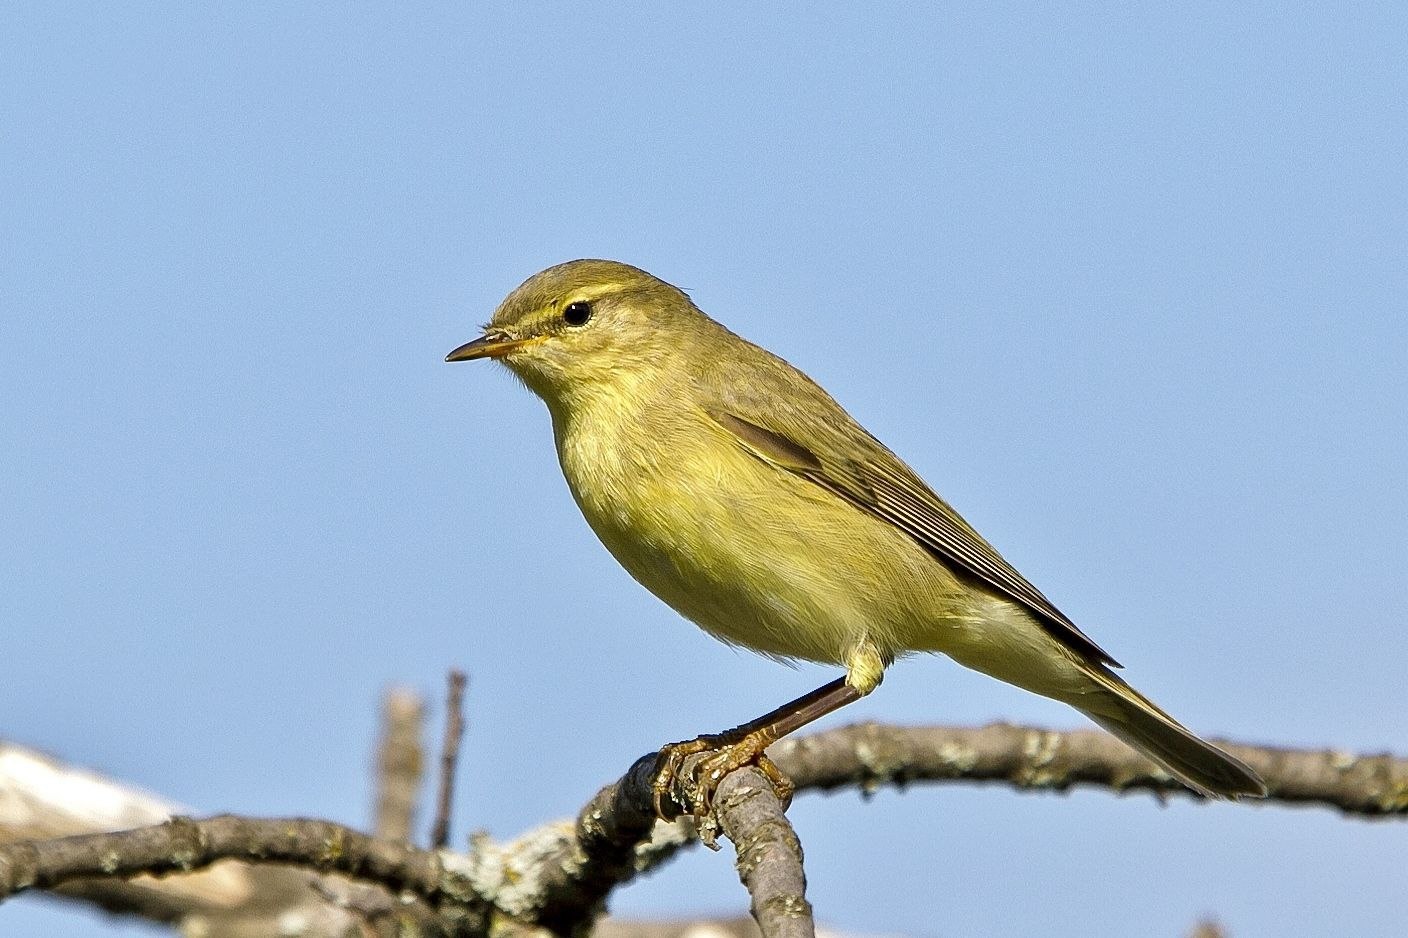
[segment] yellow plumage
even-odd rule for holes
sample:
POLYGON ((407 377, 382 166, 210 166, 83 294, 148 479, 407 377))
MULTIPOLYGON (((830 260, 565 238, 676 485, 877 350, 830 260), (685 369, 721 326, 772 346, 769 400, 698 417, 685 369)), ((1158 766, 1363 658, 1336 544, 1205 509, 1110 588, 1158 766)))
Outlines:
POLYGON ((1111 672, 1112 660, 1016 571, 910 469, 861 427, 815 383, 781 359, 736 336, 698 310, 682 292, 635 268, 609 261, 574 261, 531 277, 502 303, 484 337, 453 352, 450 359, 498 357, 546 402, 552 417, 559 458, 572 494, 594 532, 636 581, 721 640, 777 657, 841 664, 855 693, 870 693, 894 659, 908 652, 938 652, 1002 680, 1073 705, 1205 794, 1261 794, 1264 787, 1251 769, 1195 736, 1111 672))

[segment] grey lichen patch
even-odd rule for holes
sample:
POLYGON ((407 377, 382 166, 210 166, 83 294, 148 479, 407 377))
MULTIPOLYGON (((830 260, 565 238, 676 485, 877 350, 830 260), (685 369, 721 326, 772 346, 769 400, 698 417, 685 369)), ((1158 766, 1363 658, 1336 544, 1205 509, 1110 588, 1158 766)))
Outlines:
POLYGON ((441 870, 438 885, 441 891, 456 901, 467 904, 482 898, 492 900, 502 878, 502 863, 497 846, 484 835, 476 834, 472 840, 471 853, 461 854, 446 850, 438 851, 441 870))
POLYGON ((788 893, 776 895, 761 903, 758 907, 758 917, 762 918, 770 913, 789 918, 796 918, 812 915, 812 908, 809 902, 801 895, 788 893))
POLYGON ((753 784, 737 784, 716 799, 716 804, 721 808, 731 808, 736 807, 756 796, 761 794, 761 789, 753 784))
POLYGON ((716 815, 710 814, 697 820, 696 829, 699 840, 705 847, 712 851, 717 851, 721 849, 718 843, 718 837, 721 832, 721 828, 716 815))
POLYGON ((856 743, 855 752, 858 763, 862 766, 863 771, 858 780, 862 792, 867 795, 874 794, 885 782, 900 782, 906 762, 902 755, 891 746, 886 746, 882 740, 865 739, 856 743))
POLYGON ((589 812, 585 812, 578 817, 577 823, 586 837, 597 839, 606 839, 605 812, 600 808, 596 808, 589 812))
POLYGON ((1364 794, 1358 799, 1346 799, 1341 808, 1352 810, 1347 804, 1357 802, 1360 808, 1375 814, 1400 814, 1408 812, 1408 775, 1396 769, 1396 760, 1387 755, 1359 755, 1339 750, 1324 753, 1326 765, 1340 777, 1338 784, 1363 790, 1364 794))
POLYGON ((518 840, 500 847, 484 836, 477 838, 469 855, 462 856, 441 852, 448 873, 453 861, 456 874, 462 876, 474 892, 465 902, 477 896, 491 902, 501 911, 511 916, 527 918, 537 910, 542 901, 542 871, 554 869, 577 872, 586 860, 575 846, 575 822, 563 820, 536 829, 518 840))
POLYGON ((198 854, 194 848, 183 846, 175 845, 170 855, 171 860, 174 866, 183 871, 190 871, 195 868, 198 854))
POLYGON ((324 862, 331 863, 339 859, 346 853, 346 839, 342 829, 336 829, 331 836, 326 839, 322 845, 323 858, 324 862))
POLYGON ((741 842, 735 844, 736 851, 735 868, 746 883, 762 864, 768 860, 771 851, 776 847, 788 852, 800 867, 803 861, 803 851, 800 841, 788 822, 783 818, 771 818, 758 823, 741 842))
POLYGON ((1022 748, 1023 758, 1019 777, 1013 781, 1031 787, 1050 787, 1061 778, 1061 774, 1055 767, 1061 744, 1060 735, 1048 731, 1032 730, 1024 735, 1022 748))
POLYGON ((1378 801, 1378 805, 1385 813, 1398 814, 1408 812, 1408 778, 1388 787, 1384 794, 1378 801))
POLYGON ((969 772, 978 764, 979 754, 972 746, 953 741, 945 741, 937 750, 938 757, 945 769, 955 777, 959 777, 969 772))
POLYGON ((111 875, 117 872, 120 867, 122 862, 122 858, 119 852, 115 850, 108 850, 101 855, 99 863, 101 870, 105 873, 111 875))

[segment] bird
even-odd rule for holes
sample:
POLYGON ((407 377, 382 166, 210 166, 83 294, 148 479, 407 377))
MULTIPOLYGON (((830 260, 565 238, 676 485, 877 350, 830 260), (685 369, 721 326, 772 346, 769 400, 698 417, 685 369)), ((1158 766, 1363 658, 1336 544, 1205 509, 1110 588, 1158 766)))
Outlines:
POLYGON ((579 510, 602 543, 634 580, 717 639, 784 661, 801 660, 841 666, 845 675, 738 728, 664 746, 653 788, 658 815, 678 790, 691 792, 695 815, 707 812, 717 781, 734 768, 755 764, 787 799, 792 785, 764 753, 771 742, 875 690, 892 662, 915 653, 936 653, 1017 687, 1070 705, 1206 798, 1264 797, 1267 787, 1252 768, 1190 731, 1116 673, 1119 663, 1059 610, 904 462, 861 426, 818 384, 782 358, 740 337, 699 309, 684 291, 634 266, 611 260, 578 259, 544 269, 507 294, 477 338, 450 351, 445 361, 498 360, 547 405, 561 470, 579 510), (706 752, 684 789, 679 776, 687 756, 706 752))

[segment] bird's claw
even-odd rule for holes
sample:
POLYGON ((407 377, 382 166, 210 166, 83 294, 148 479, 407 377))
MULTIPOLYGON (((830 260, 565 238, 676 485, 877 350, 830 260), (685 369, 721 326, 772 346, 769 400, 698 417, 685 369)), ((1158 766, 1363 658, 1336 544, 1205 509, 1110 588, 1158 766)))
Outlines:
POLYGON ((785 810, 791 802, 796 787, 764 752, 773 739, 765 733, 751 733, 735 741, 726 741, 726 737, 708 735, 692 740, 669 744, 661 749, 659 767, 652 786, 655 813, 661 820, 670 821, 674 816, 666 814, 665 803, 669 800, 682 807, 693 816, 707 845, 714 846, 708 833, 713 827, 706 822, 713 810, 715 791, 726 776, 737 769, 750 765, 754 766, 765 776, 785 810), (709 753, 694 763, 686 776, 682 772, 687 757, 709 753))
MULTIPOLYGON (((658 819, 667 822, 674 820, 676 813, 666 811, 666 800, 688 809, 689 799, 675 796, 677 788, 682 788, 680 775, 686 758, 719 747, 723 741, 718 736, 704 735, 692 740, 670 743, 661 748, 658 760, 659 767, 652 784, 654 810, 658 819)), ((692 812, 697 819, 700 815, 700 811, 692 812)))

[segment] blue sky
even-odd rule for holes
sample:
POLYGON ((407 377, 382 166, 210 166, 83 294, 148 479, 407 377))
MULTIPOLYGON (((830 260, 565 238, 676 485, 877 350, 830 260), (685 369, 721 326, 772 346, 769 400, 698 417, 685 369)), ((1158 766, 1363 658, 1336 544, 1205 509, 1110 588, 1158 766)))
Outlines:
MULTIPOLYGON (((834 676, 819 666, 790 670, 716 644, 636 586, 595 542, 561 483, 543 407, 499 368, 442 364, 524 276, 579 255, 621 258, 687 288, 706 311, 809 372, 925 477, 1127 669, 1127 677, 1197 730, 1254 741, 1406 753, 1408 438, 1408 17, 1399 3, 1290 8, 1274 4, 865 6, 849 12, 810 5, 574 8, 563 5, 8 5, 0 16, 0 513, 1 733, 213 812, 306 814, 365 824, 377 698, 393 682, 438 696, 448 666, 470 671, 470 725, 457 825, 506 837, 569 812, 651 747, 745 720, 834 676)), ((1400 825, 1346 821, 1324 810, 1167 804, 1094 792, 1038 797, 995 788, 923 788, 803 797, 794 808, 819 919, 842 928, 916 935, 1176 935, 1213 913, 1236 935, 1402 934, 1408 849, 1400 825)), ((832 720, 1082 725, 1078 715, 932 657, 901 662, 876 694, 832 720)), ((698 852, 620 894, 621 914, 738 913, 747 906, 728 857, 698 852)), ((149 933, 38 899, 0 905, 0 933, 39 936, 149 933)))

